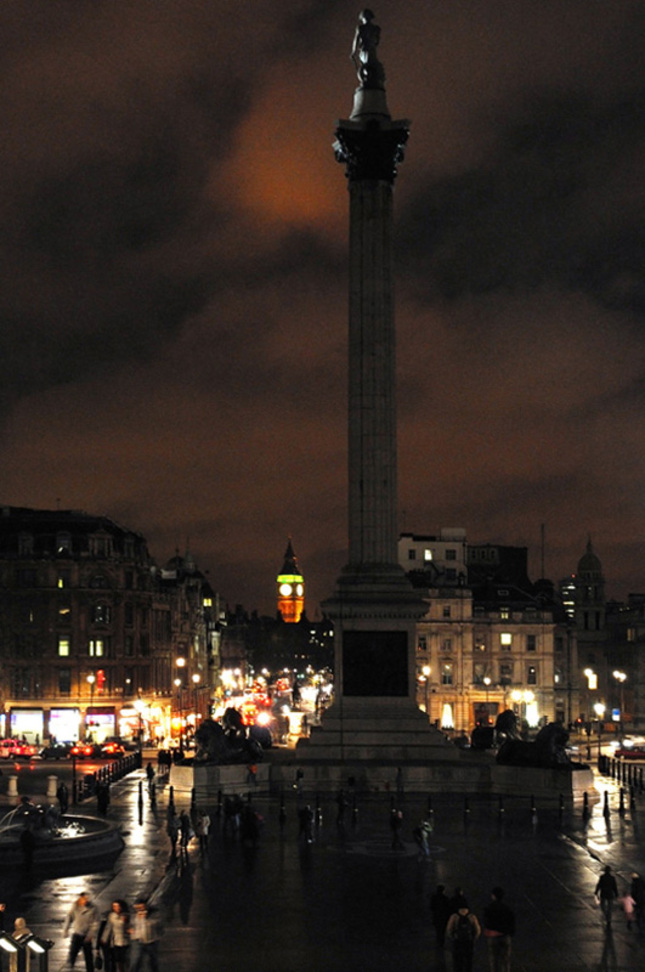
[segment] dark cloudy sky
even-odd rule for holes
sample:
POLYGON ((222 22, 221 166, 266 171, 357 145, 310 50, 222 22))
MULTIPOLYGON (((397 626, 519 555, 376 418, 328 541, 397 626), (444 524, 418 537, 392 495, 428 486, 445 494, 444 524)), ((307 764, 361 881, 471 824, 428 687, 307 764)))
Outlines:
MULTIPOLYGON (((0 103, 0 503, 103 512, 147 536, 153 557, 162 562, 187 545, 227 601, 274 611, 274 581, 290 534, 308 585, 308 611, 313 617, 346 559, 346 387, 347 197, 345 176, 331 149, 336 120, 350 114, 356 78, 349 57, 358 4, 344 0, 6 0, 0 7, 3 94, 0 103)), ((392 115, 412 119, 411 137, 395 192, 399 393, 400 528, 429 534, 445 526, 465 526, 470 540, 529 545, 532 576, 540 574, 540 524, 546 524, 546 573, 555 580, 574 569, 590 533, 615 597, 645 588, 643 537, 645 398, 645 4, 640 0, 381 0, 376 11, 392 115)))

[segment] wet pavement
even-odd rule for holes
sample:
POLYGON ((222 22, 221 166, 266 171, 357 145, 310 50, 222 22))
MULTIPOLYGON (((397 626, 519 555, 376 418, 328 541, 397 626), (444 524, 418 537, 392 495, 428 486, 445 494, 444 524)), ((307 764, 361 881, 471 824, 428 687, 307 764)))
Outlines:
MULTIPOLYGON (((289 791, 284 798, 285 822, 281 822, 281 797, 254 794, 253 803, 263 819, 257 848, 246 844, 234 833, 223 834, 216 806, 209 807, 214 824, 206 856, 192 840, 187 860, 173 860, 165 830, 168 791, 159 788, 156 811, 139 798, 142 770, 113 785, 108 818, 121 826, 126 846, 112 868, 96 874, 50 879, 33 874, 0 872, 0 899, 7 902, 7 929, 20 914, 36 934, 54 940, 49 969, 63 970, 68 945, 62 938, 63 917, 82 889, 89 890, 101 912, 107 912, 114 897, 132 902, 139 894, 150 895, 164 917, 165 932, 161 945, 161 972, 237 972, 241 968, 255 972, 369 972, 403 967, 409 972, 450 969, 449 955, 435 946, 428 901, 438 882, 450 891, 462 885, 474 912, 480 916, 493 886, 501 883, 518 920, 511 967, 519 972, 630 972, 645 967, 645 939, 629 929, 617 907, 611 935, 606 933, 592 894, 599 874, 607 862, 615 870, 621 894, 633 869, 645 874, 645 852, 641 837, 645 827, 645 795, 620 815, 616 784, 599 779, 598 789, 610 791, 609 818, 598 804, 587 822, 581 814, 532 808, 529 800, 506 800, 501 814, 497 800, 440 795, 432 797, 434 827, 429 861, 420 860, 411 832, 428 808, 427 799, 403 794, 403 849, 393 849, 389 825, 392 796, 387 793, 357 795, 356 812, 347 811, 344 826, 337 827, 335 802, 329 795, 319 802, 314 793, 289 791), (298 834, 298 806, 307 800, 321 812, 311 845, 298 834)), ((487 969, 484 943, 477 943, 474 972, 487 969)), ((190 806, 188 794, 176 796, 177 809, 190 806)), ((82 811, 96 810, 92 799, 82 811)))

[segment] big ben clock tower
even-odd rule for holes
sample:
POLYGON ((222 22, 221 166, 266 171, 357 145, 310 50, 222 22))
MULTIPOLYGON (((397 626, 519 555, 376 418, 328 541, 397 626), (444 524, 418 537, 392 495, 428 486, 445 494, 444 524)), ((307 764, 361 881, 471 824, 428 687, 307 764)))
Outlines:
POLYGON ((277 577, 277 606, 284 622, 289 623, 298 623, 301 617, 304 607, 304 580, 292 547, 291 539, 289 539, 282 568, 277 577))

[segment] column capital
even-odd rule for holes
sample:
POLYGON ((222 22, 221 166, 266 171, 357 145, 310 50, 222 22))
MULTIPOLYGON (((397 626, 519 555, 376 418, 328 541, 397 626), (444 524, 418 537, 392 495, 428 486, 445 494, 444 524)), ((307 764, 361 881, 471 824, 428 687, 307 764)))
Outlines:
POLYGON ((409 124, 408 120, 396 121, 384 121, 374 118, 357 122, 346 120, 340 121, 336 130, 336 140, 333 147, 337 161, 346 165, 346 175, 350 182, 367 180, 382 181, 393 184, 397 174, 397 167, 404 157, 404 148, 409 136, 409 124))

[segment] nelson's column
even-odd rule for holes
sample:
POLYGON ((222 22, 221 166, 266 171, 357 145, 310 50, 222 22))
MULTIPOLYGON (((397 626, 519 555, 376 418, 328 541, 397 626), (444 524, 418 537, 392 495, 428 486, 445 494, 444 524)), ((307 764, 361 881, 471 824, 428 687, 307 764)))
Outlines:
POLYGON ((338 122, 334 147, 337 160, 346 166, 350 203, 349 354, 349 558, 324 609, 335 627, 335 701, 308 739, 298 743, 297 758, 304 763, 318 762, 317 778, 326 776, 323 766, 327 762, 329 777, 339 776, 332 763, 368 779, 371 767, 386 763, 423 764, 457 757, 453 748, 416 705, 415 636, 416 623, 426 608, 397 562, 397 486, 394 311, 392 261, 393 184, 408 136, 408 121, 392 121, 386 102, 384 69, 377 56, 380 31, 369 9, 359 15, 352 53, 359 80, 350 119, 338 122))

